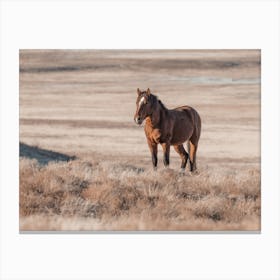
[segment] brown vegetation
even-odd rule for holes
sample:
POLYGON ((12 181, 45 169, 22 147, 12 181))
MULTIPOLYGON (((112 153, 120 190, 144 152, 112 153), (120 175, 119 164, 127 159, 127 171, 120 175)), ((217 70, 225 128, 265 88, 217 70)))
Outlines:
POLYGON ((183 174, 178 171, 170 169, 162 169, 156 172, 125 163, 113 162, 100 162, 76 160, 65 163, 50 163, 45 166, 41 166, 34 160, 21 159, 20 164, 20 202, 21 230, 61 230, 65 229, 76 230, 213 230, 258 230, 260 226, 260 172, 251 168, 241 173, 233 172, 218 176, 206 170, 202 170, 200 174, 192 175, 187 172, 183 174))

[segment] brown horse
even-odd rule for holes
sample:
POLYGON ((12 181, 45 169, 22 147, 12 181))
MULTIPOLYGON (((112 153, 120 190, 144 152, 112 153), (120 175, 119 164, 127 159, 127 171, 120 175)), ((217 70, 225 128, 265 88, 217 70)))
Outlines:
POLYGON ((190 159, 190 171, 194 171, 196 168, 196 154, 201 131, 201 120, 199 115, 196 110, 189 106, 183 106, 170 110, 166 108, 160 100, 147 89, 147 91, 141 91, 137 89, 136 111, 134 117, 135 122, 140 126, 144 120, 146 120, 145 127, 145 132, 150 151, 151 151, 153 166, 157 168, 157 148, 159 143, 162 146, 164 155, 164 165, 168 166, 169 164, 170 146, 173 145, 175 150, 180 156, 182 160, 181 167, 184 171, 187 164, 188 159, 190 159), (183 143, 188 141, 188 153, 184 150, 183 143))

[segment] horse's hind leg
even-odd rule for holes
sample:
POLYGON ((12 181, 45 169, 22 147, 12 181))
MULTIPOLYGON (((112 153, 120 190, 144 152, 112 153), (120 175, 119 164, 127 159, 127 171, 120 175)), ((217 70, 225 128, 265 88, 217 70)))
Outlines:
POLYGON ((185 170, 186 166, 189 156, 187 152, 185 150, 183 146, 184 145, 175 145, 174 147, 175 151, 179 154, 182 160, 181 167, 182 170, 185 170))
POLYGON ((190 170, 191 172, 195 171, 197 167, 196 166, 196 155, 198 144, 198 142, 194 143, 195 142, 190 140, 188 144, 189 155, 190 159, 190 170))
POLYGON ((192 172, 196 170, 196 155, 201 132, 201 121, 200 117, 197 112, 194 116, 195 118, 195 124, 193 133, 188 142, 188 148, 190 160, 190 171, 192 172))

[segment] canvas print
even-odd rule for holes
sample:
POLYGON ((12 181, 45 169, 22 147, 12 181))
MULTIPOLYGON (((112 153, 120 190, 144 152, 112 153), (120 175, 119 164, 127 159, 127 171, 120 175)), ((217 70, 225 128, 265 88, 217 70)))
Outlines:
POLYGON ((22 49, 19 53, 19 140, 19 228, 21 232, 44 231, 90 231, 94 232, 135 231, 157 231, 161 232, 196 231, 261 231, 261 183, 260 176, 261 158, 260 147, 261 95, 261 51, 256 49, 212 50, 127 50, 66 50, 44 49, 40 50, 22 49))

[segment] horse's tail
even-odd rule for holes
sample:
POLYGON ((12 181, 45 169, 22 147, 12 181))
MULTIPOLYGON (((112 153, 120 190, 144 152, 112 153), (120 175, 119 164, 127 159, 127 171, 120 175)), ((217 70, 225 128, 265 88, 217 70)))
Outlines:
POLYGON ((197 142, 200 138, 201 130, 201 120, 200 116, 196 110, 195 111, 195 126, 197 137, 197 142))

